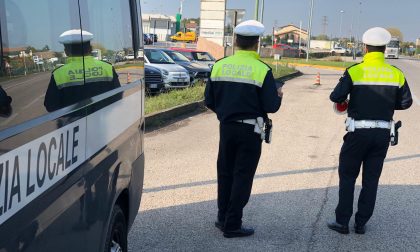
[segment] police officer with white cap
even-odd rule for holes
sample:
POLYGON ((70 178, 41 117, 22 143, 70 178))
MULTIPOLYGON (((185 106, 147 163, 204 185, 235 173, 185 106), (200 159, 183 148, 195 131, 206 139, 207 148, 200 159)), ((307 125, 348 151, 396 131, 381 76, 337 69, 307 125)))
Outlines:
POLYGON ((397 136, 396 125, 393 121, 394 110, 407 110, 412 104, 412 99, 410 89, 402 71, 388 64, 385 60, 384 54, 386 46, 391 40, 391 34, 384 28, 376 27, 366 31, 363 36, 364 49, 366 53, 362 62, 347 69, 330 96, 331 101, 338 103, 343 103, 349 98, 347 113, 346 128, 348 132, 344 137, 344 142, 341 149, 339 160, 339 201, 335 211, 336 217, 335 221, 328 223, 328 228, 343 234, 349 234, 349 222, 353 212, 353 202, 355 182, 359 174, 361 165, 363 165, 362 182, 362 189, 358 201, 358 207, 355 217, 354 229, 357 234, 365 234, 365 226, 373 213, 376 199, 378 184, 389 145, 395 145, 397 136))
POLYGON ((251 20, 240 23, 234 30, 237 49, 233 56, 224 58, 216 62, 212 69, 211 77, 205 91, 205 102, 207 107, 216 113, 220 123, 220 138, 217 164, 218 186, 218 216, 215 226, 221 230, 226 238, 249 236, 255 232, 252 228, 246 228, 242 226, 243 209, 249 200, 254 176, 260 158, 262 141, 264 139, 268 140, 270 133, 265 131, 264 120, 267 124, 266 130, 269 126, 269 120, 266 113, 274 113, 279 109, 281 102, 281 83, 276 84, 270 67, 260 60, 257 51, 260 36, 264 34, 264 25, 257 21, 251 20))
POLYGON ((91 55, 92 51, 91 41, 93 38, 93 34, 87 31, 77 29, 66 31, 59 36, 59 42, 63 44, 65 53, 68 57, 66 60, 66 64, 54 70, 51 77, 44 101, 44 105, 49 112, 74 104, 83 100, 116 88, 120 86, 117 73, 111 64, 96 59, 91 55))

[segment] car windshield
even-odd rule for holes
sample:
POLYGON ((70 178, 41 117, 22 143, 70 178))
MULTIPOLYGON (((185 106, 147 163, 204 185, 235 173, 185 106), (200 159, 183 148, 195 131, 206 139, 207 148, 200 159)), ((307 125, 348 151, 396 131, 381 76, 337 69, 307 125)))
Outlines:
POLYGON ((394 40, 390 42, 387 46, 388 47, 394 48, 398 48, 399 46, 399 41, 396 41, 394 40))
POLYGON ((205 52, 197 52, 193 53, 195 54, 195 59, 198 61, 215 61, 215 60, 209 53, 205 52))
POLYGON ((182 54, 178 52, 174 51, 164 51, 172 60, 176 62, 179 61, 185 62, 189 62, 190 60, 182 54))
POLYGON ((163 64, 172 64, 174 63, 172 59, 168 56, 162 52, 157 50, 145 50, 145 54, 150 63, 163 64))
POLYGON ((180 53, 185 56, 185 57, 191 61, 192 60, 194 60, 193 56, 191 52, 189 52, 177 51, 180 53))

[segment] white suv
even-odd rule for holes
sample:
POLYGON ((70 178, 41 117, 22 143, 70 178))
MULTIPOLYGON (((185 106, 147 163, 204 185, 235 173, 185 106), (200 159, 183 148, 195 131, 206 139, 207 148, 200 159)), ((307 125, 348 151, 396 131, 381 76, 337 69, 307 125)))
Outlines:
POLYGON ((347 49, 342 47, 336 47, 332 48, 330 52, 331 52, 332 55, 340 54, 341 55, 346 55, 344 54, 348 53, 347 49))
POLYGON ((153 49, 144 49, 145 58, 145 63, 158 69, 162 72, 164 85, 166 89, 180 88, 184 88, 190 86, 190 78, 189 74, 187 70, 181 66, 176 64, 172 59, 159 50, 153 49))

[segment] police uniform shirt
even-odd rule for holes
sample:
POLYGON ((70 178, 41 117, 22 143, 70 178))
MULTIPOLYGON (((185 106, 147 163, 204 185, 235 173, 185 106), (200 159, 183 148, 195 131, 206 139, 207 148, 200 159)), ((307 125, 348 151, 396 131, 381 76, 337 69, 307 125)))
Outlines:
POLYGON ((259 117, 267 118, 267 113, 275 113, 279 108, 281 103, 281 99, 278 95, 275 81, 270 67, 259 59, 258 53, 254 51, 239 50, 235 52, 234 56, 224 58, 216 62, 212 69, 211 77, 206 86, 205 95, 205 103, 207 107, 216 113, 220 122, 231 122, 239 120, 252 119, 259 117))
POLYGON ((68 57, 66 64, 54 70, 46 93, 44 104, 46 108, 50 112, 76 103, 86 99, 114 89, 120 87, 118 76, 114 68, 109 63, 97 60, 90 56, 83 57, 68 57), (83 66, 85 66, 85 71, 83 71, 83 66))
POLYGON ((393 118, 394 110, 399 110, 408 109, 412 104, 412 99, 410 89, 402 71, 386 63, 384 53, 378 52, 372 52, 366 54, 362 62, 347 69, 334 90, 330 96, 330 100, 336 103, 344 102, 350 93, 350 98, 348 110, 348 116, 357 120, 378 120, 391 121, 393 118))

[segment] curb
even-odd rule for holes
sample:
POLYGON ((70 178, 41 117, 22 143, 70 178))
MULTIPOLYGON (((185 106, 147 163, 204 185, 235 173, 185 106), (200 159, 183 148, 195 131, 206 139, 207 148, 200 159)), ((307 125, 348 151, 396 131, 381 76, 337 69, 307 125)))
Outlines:
POLYGON ((275 80, 278 80, 284 82, 292 79, 303 75, 303 73, 297 70, 297 71, 288 75, 281 77, 275 80))
POLYGON ((182 105, 162 111, 158 112, 145 116, 145 120, 146 132, 149 132, 163 127, 176 122, 185 118, 191 115, 200 113, 206 111, 207 109, 204 104, 204 100, 194 102, 182 105))
POLYGON ((346 67, 336 67, 332 66, 316 65, 307 64, 297 63, 288 63, 289 66, 307 67, 318 68, 316 69, 321 69, 336 70, 343 71, 347 69, 346 67))
MULTIPOLYGON (((146 132, 150 132, 161 128, 169 125, 193 115, 195 115, 207 111, 207 109, 204 104, 204 100, 194 102, 182 105, 162 111, 158 112, 145 116, 145 126, 146 132)), ((299 76, 304 75, 299 71, 290 74, 282 77, 275 80, 286 81, 295 78, 299 76)))

